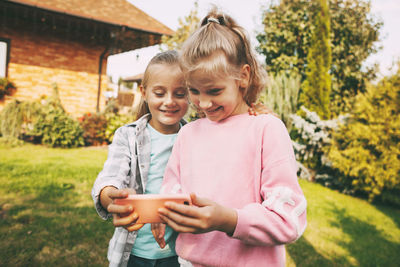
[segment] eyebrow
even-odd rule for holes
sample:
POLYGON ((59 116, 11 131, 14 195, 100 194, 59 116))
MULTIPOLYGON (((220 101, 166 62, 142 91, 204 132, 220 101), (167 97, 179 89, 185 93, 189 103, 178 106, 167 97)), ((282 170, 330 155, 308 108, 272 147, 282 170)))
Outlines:
POLYGON ((160 85, 156 85, 152 87, 153 91, 155 89, 165 89, 165 86, 160 85))

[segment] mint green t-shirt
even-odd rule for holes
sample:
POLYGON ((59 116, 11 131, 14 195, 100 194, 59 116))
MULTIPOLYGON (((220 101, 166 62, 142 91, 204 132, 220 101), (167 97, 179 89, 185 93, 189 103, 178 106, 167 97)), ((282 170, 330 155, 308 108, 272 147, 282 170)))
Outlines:
MULTIPOLYGON (((159 194, 161 187, 165 168, 171 153, 177 134, 169 134, 167 135, 160 133, 148 124, 147 125, 147 130, 149 131, 151 140, 151 145, 150 164, 148 176, 148 180, 146 185, 145 194, 159 194)), ((166 245, 164 249, 161 249, 155 240, 151 230, 151 224, 145 224, 139 231, 132 250, 132 254, 136 256, 148 259, 157 259, 169 257, 176 255, 175 248, 175 243, 177 235, 170 227, 166 226, 165 237, 166 245)))

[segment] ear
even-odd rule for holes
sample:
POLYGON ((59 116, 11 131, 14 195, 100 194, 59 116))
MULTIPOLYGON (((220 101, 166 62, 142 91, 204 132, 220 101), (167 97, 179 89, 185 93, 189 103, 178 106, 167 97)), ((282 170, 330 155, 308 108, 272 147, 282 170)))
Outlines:
POLYGON ((249 86, 250 78, 250 66, 248 64, 244 64, 241 69, 240 74, 240 88, 245 89, 249 86))

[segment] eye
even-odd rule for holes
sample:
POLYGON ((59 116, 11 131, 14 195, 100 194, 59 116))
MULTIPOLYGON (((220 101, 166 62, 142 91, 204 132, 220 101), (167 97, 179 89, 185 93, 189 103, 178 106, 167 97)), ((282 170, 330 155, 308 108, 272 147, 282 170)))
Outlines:
POLYGON ((189 90, 191 94, 196 95, 200 94, 199 93, 199 91, 197 89, 191 88, 189 90))
POLYGON ((175 97, 180 98, 184 98, 186 96, 186 92, 178 92, 174 94, 177 96, 175 97))
POLYGON ((211 95, 219 95, 222 91, 224 89, 220 88, 215 88, 208 90, 208 91, 207 93, 211 95))
POLYGON ((162 91, 153 91, 153 92, 157 97, 161 97, 164 96, 164 92, 162 91))

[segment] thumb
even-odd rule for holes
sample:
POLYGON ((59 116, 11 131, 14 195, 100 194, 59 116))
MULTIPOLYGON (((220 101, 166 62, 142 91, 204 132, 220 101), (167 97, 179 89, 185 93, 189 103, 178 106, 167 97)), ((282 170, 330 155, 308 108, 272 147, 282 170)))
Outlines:
POLYGON ((211 200, 204 198, 197 197, 194 193, 192 193, 190 194, 191 200, 193 205, 200 207, 208 206, 212 205, 213 202, 211 200))
POLYGON ((165 232, 166 226, 164 223, 161 223, 160 226, 159 232, 160 230, 159 234, 159 238, 163 238, 165 236, 165 232))

